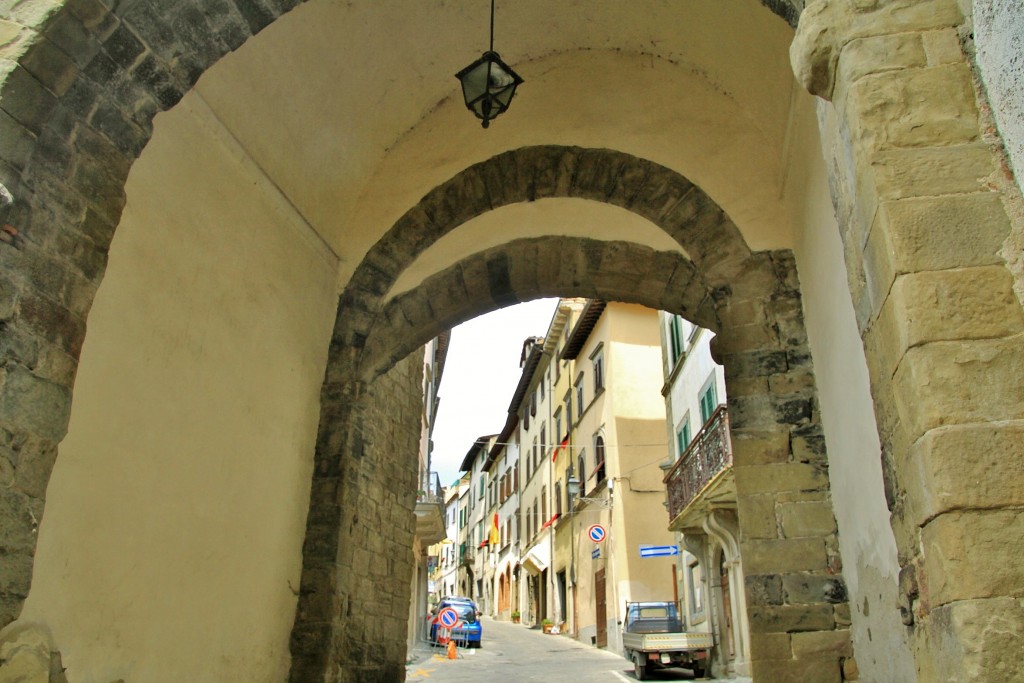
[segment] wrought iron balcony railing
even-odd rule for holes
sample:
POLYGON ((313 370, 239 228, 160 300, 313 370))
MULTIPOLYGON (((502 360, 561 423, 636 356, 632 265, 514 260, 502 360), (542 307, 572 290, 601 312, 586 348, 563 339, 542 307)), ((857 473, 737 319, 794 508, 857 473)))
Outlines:
POLYGON ((692 502, 718 473, 732 466, 733 460, 728 414, 725 404, 721 405, 693 440, 679 459, 665 476, 664 480, 667 486, 669 519, 672 520, 692 502))
POLYGON ((443 490, 440 482, 439 475, 435 472, 423 472, 420 476, 420 487, 417 493, 417 503, 432 503, 443 504, 443 490))

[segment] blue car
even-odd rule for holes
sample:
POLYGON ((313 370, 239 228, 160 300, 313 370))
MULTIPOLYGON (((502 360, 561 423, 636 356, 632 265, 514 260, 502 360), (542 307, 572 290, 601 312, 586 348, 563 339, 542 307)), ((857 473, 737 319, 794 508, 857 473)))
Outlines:
POLYGON ((469 599, 447 598, 441 600, 433 612, 434 617, 431 621, 429 638, 432 643, 438 643, 439 613, 449 606, 459 614, 459 622, 455 629, 451 631, 449 638, 455 641, 457 645, 475 648, 480 648, 482 639, 482 627, 475 603, 469 599))

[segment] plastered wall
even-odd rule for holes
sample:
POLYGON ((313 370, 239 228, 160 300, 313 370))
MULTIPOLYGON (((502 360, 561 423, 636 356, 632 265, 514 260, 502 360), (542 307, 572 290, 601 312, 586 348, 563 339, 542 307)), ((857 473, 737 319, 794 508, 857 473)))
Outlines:
POLYGON ((67 436, 49 484, 31 592, 21 619, 50 627, 70 683, 118 680, 156 682, 284 681, 289 667, 288 639, 293 625, 322 380, 335 301, 334 260, 240 156, 198 99, 190 95, 180 108, 157 119, 158 134, 134 167, 127 186, 128 204, 112 245, 109 266, 90 315, 67 436))
POLYGON ((796 166, 791 186, 800 190, 790 198, 804 206, 795 253, 802 289, 802 298, 809 341, 814 359, 815 379, 828 456, 832 500, 843 560, 842 571, 849 593, 855 658, 863 681, 916 681, 913 661, 897 609, 897 585, 899 570, 896 547, 883 494, 880 447, 871 399, 864 353, 846 283, 846 271, 834 209, 828 197, 827 176, 815 139, 814 121, 809 116, 799 123, 797 149, 803 163, 796 166))
POLYGON ((1024 81, 1024 9, 1019 0, 974 0, 973 6, 974 36, 977 62, 1006 151, 1016 172, 1018 187, 1024 174, 1024 81))

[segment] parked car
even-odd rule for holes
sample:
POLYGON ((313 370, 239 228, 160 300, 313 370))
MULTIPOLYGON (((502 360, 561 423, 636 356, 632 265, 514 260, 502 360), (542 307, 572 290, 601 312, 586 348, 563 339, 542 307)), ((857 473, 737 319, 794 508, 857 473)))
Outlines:
POLYGON ((429 638, 431 642, 438 643, 439 614, 445 608, 450 607, 456 611, 459 617, 459 622, 456 628, 451 631, 448 637, 460 645, 476 648, 480 648, 482 640, 482 626, 480 622, 480 615, 474 602, 468 598, 452 597, 446 597, 441 599, 437 606, 432 610, 429 638))

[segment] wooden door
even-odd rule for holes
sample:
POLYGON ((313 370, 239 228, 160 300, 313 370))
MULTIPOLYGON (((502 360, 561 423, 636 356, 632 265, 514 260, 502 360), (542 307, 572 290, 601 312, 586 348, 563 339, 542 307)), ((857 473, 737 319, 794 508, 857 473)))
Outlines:
POLYGON ((723 638, 726 646, 727 659, 731 661, 735 659, 732 618, 729 574, 729 570, 724 561, 724 552, 720 556, 720 578, 721 582, 723 638))
POLYGON ((596 639, 596 645, 599 647, 606 647, 608 642, 607 631, 607 609, 606 596, 605 569, 600 569, 595 574, 595 594, 596 626, 597 630, 596 639))

